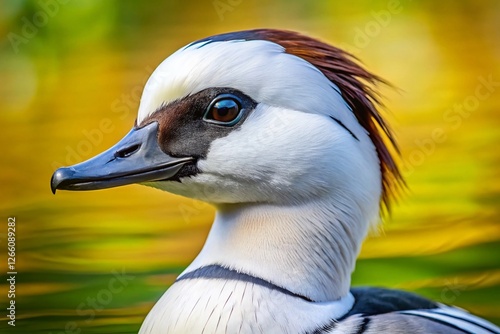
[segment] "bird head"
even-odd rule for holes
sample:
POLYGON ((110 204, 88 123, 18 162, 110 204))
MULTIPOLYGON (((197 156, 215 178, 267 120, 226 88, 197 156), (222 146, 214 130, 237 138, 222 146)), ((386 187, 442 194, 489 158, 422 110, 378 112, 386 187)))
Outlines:
POLYGON ((210 202, 217 206, 251 203, 285 205, 332 198, 337 202, 364 208, 371 217, 378 215, 379 201, 387 202, 391 187, 399 178, 399 172, 390 153, 391 135, 376 107, 378 103, 374 87, 381 80, 360 66, 354 58, 342 50, 294 32, 263 29, 218 35, 194 42, 182 48, 163 61, 152 74, 144 89, 134 127, 119 143, 103 153, 83 163, 58 169, 52 177, 52 189, 77 190, 101 189, 135 183, 145 184, 177 194, 210 202))

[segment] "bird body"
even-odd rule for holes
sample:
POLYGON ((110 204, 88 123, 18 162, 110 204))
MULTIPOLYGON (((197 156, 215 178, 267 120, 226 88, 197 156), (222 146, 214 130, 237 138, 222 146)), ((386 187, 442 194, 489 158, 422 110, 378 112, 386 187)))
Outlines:
POLYGON ((316 323, 328 324, 333 317, 342 316, 350 307, 353 303, 353 297, 349 295, 338 301, 315 303, 256 282, 252 279, 244 280, 236 271, 232 272, 232 278, 225 277, 229 272, 221 268, 219 272, 211 272, 218 278, 209 276, 194 278, 180 279, 171 287, 157 303, 144 322, 141 329, 141 333, 280 333, 305 333, 313 329, 316 323), (276 312, 277 309, 286 309, 286 312, 276 312))
POLYGON ((382 80, 365 70, 348 53, 311 38, 292 32, 262 29, 213 36, 190 44, 174 53, 158 66, 145 86, 135 126, 121 142, 95 158, 77 165, 56 170, 52 179, 52 189, 82 190, 99 189, 134 183, 140 183, 173 193, 209 202, 217 208, 216 218, 202 251, 161 298, 144 321, 139 333, 500 333, 497 327, 462 310, 438 304, 408 293, 382 289, 350 289, 350 279, 361 244, 368 231, 378 220, 381 202, 388 205, 391 191, 402 180, 389 149, 394 139, 376 107, 378 99, 374 85, 382 80))

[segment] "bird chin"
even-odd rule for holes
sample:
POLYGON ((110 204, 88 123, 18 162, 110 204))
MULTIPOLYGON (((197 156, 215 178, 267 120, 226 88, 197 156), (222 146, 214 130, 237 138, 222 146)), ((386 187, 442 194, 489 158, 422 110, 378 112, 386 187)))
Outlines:
POLYGON ((176 179, 171 179, 158 181, 146 182, 140 183, 143 185, 164 191, 172 194, 194 199, 203 201, 207 202, 211 202, 209 197, 205 196, 203 190, 202 192, 203 187, 197 186, 193 186, 193 184, 186 184, 191 177, 183 177, 176 179))
POLYGON ((229 185, 221 181, 213 181, 218 178, 200 174, 195 176, 183 177, 177 179, 173 179, 158 181, 141 183, 141 184, 177 195, 205 202, 215 206, 226 204, 233 204, 246 202, 245 200, 234 195, 229 189, 234 189, 234 185, 229 185))

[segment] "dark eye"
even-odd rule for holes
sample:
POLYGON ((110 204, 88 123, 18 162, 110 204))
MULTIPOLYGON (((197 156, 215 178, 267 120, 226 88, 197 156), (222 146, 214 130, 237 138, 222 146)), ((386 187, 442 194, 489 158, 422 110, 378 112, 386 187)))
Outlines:
POLYGON ((235 124, 240 120, 242 115, 241 108, 241 103, 237 97, 233 95, 227 94, 223 94, 214 99, 209 106, 205 114, 203 119, 208 122, 214 123, 227 126, 231 126, 235 124))

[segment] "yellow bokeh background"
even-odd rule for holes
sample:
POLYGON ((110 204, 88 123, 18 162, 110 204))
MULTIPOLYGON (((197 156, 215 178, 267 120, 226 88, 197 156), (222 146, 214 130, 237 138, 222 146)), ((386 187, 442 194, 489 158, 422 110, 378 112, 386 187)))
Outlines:
MULTIPOLYGON (((119 140, 133 125, 143 85, 156 66, 173 51, 194 40, 229 31, 265 27, 297 30, 341 47, 356 55, 366 66, 396 87, 380 87, 388 117, 401 149, 400 165, 409 188, 395 203, 381 230, 366 240, 352 281, 356 284, 386 286, 416 291, 444 303, 456 304, 500 324, 500 94, 500 3, 496 1, 412 1, 402 0, 341 2, 296 0, 286 1, 221 0, 217 1, 89 1, 45 0, 37 1, 4 1, 0 3, 0 108, 1 174, 0 208, 2 213, 0 244, 6 245, 7 217, 16 217, 17 329, 7 326, 7 318, 1 313, 0 331, 35 333, 70 333, 74 325, 84 333, 136 333, 144 316, 167 287, 201 249, 215 212, 206 204, 136 185, 94 192, 59 192, 53 197, 49 184, 51 174, 59 166, 77 163, 98 154, 119 140), (87 300, 105 289, 114 272, 123 270, 134 277, 123 291, 95 307, 87 300)), ((7 253, 0 251, 1 272, 7 272, 7 253)), ((1 283, 0 302, 7 302, 7 284, 1 283)))

